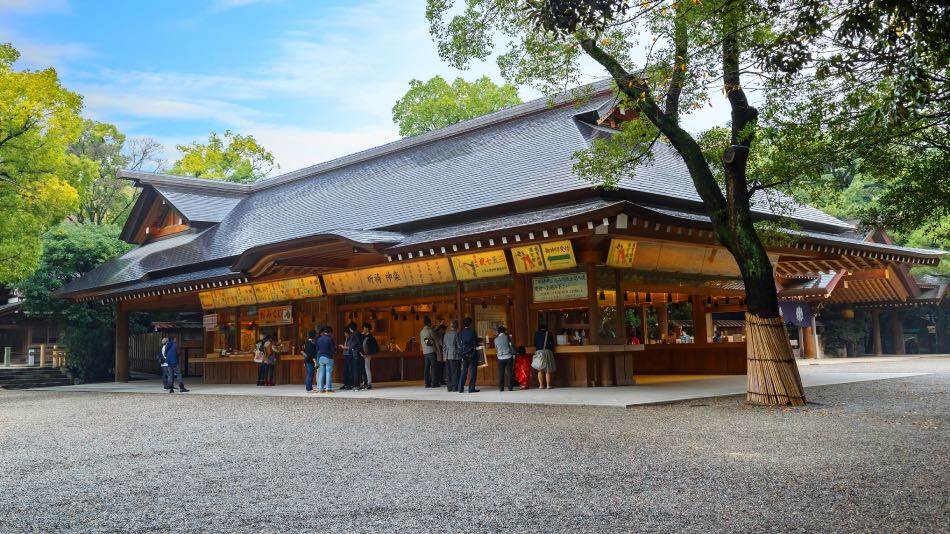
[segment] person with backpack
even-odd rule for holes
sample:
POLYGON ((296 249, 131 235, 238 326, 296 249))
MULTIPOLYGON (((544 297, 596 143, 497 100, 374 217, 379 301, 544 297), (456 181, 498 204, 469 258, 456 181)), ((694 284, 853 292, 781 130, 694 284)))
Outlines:
POLYGON ((269 335, 265 340, 263 347, 264 359, 264 386, 275 386, 275 373, 278 354, 273 338, 269 335))
POLYGON ((458 334, 456 340, 457 352, 461 359, 461 367, 457 389, 458 393, 463 393, 467 376, 471 376, 468 389, 468 393, 474 393, 480 391, 475 388, 477 375, 478 358, 477 349, 479 341, 479 337, 472 326, 472 317, 466 317, 463 321, 463 328, 458 334))
POLYGON ((305 380, 305 390, 309 393, 313 393, 313 380, 316 368, 317 353, 316 336, 316 331, 310 331, 306 340, 303 349, 305 370, 306 371, 305 380))
POLYGON ((320 329, 320 334, 315 343, 318 368, 317 381, 317 388, 320 393, 333 393, 332 378, 334 343, 332 335, 332 328, 327 325, 320 329))
POLYGON ((174 393, 174 383, 177 376, 180 392, 186 392, 191 391, 185 388, 179 363, 179 359, 174 337, 170 336, 165 346, 164 351, 165 359, 168 365, 169 383, 168 393, 174 393))
POLYGON ((456 344, 458 334, 457 330, 458 326, 458 321, 452 320, 449 325, 443 336, 443 355, 445 360, 447 371, 447 391, 452 392, 458 389, 460 359, 456 344))
POLYGON ((500 392, 504 391, 505 387, 511 392, 513 388, 512 383, 513 374, 514 350, 509 334, 507 334, 504 326, 499 325, 496 329, 497 334, 494 342, 498 364, 498 387, 500 392))
POLYGON ((364 362, 364 372, 363 377, 366 390, 372 390, 372 383, 371 362, 372 356, 379 352, 379 347, 378 342, 371 331, 371 324, 364 321, 362 335, 362 354, 364 362))
POLYGON ((439 380, 436 375, 437 371, 437 345, 436 336, 431 326, 431 318, 427 315, 423 320, 423 327, 420 332, 419 337, 423 358, 423 368, 425 388, 431 388, 438 387, 439 380))
POLYGON ((535 334, 534 342, 536 351, 532 359, 532 366, 538 373, 539 389, 551 389, 553 375, 556 370, 556 362, 553 351, 555 344, 554 337, 543 323, 535 334))

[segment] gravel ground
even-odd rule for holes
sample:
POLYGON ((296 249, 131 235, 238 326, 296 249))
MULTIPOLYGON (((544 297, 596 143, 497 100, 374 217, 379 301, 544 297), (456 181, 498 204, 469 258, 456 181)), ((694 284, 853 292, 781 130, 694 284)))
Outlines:
POLYGON ((936 372, 925 376, 810 388, 808 407, 793 409, 750 407, 737 397, 625 409, 324 399, 31 392, 0 392, 0 532, 115 531, 243 532, 474 531, 554 532, 581 529, 592 531, 947 532, 950 528, 950 455, 948 449, 950 358, 863 365, 857 370, 936 372))

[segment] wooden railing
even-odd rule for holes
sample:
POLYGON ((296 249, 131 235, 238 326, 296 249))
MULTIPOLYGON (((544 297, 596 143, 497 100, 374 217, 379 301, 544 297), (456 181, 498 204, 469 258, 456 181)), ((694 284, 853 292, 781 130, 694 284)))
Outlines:
POLYGON ((33 344, 28 346, 26 353, 13 352, 4 347, 4 358, 3 365, 12 366, 53 367, 61 367, 65 365, 66 361, 66 355, 63 348, 54 344, 33 344))

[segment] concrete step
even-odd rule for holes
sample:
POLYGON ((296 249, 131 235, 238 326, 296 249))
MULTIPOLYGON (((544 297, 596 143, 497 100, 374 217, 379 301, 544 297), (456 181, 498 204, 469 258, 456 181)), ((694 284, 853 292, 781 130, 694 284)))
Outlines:
POLYGON ((71 385, 72 381, 65 376, 59 369, 47 368, 6 368, 0 370, 0 388, 7 389, 18 389, 44 387, 67 385, 71 385))
POLYGON ((51 387, 72 385, 71 381, 65 379, 60 381, 42 381, 27 383, 8 384, 0 386, 0 389, 12 390, 31 389, 51 387))

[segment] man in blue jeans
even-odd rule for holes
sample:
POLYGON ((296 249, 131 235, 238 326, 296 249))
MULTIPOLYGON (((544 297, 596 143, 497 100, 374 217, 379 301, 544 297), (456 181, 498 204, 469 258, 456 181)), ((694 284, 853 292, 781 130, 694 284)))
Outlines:
POLYGON ((174 382, 177 377, 180 392, 188 392, 183 383, 182 374, 180 368, 177 347, 175 343, 175 338, 170 336, 166 344, 164 353, 166 361, 168 365, 169 385, 169 393, 174 392, 174 382))
POLYGON ((326 326, 321 329, 320 334, 316 341, 317 360, 318 366, 317 386, 320 393, 333 393, 332 378, 334 343, 332 336, 332 328, 326 326))
POLYGON ((305 388, 308 393, 313 392, 313 380, 316 367, 317 354, 316 335, 316 331, 310 331, 309 333, 303 349, 304 355, 304 362, 306 371, 305 388))
POLYGON ((472 318, 466 317, 463 322, 463 328, 458 334, 456 340, 457 352, 461 358, 461 369, 457 389, 458 393, 463 393, 466 380, 466 375, 470 372, 470 381, 468 391, 470 393, 479 392, 475 388, 478 360, 477 352, 476 351, 479 339, 477 334, 472 326, 472 318))

